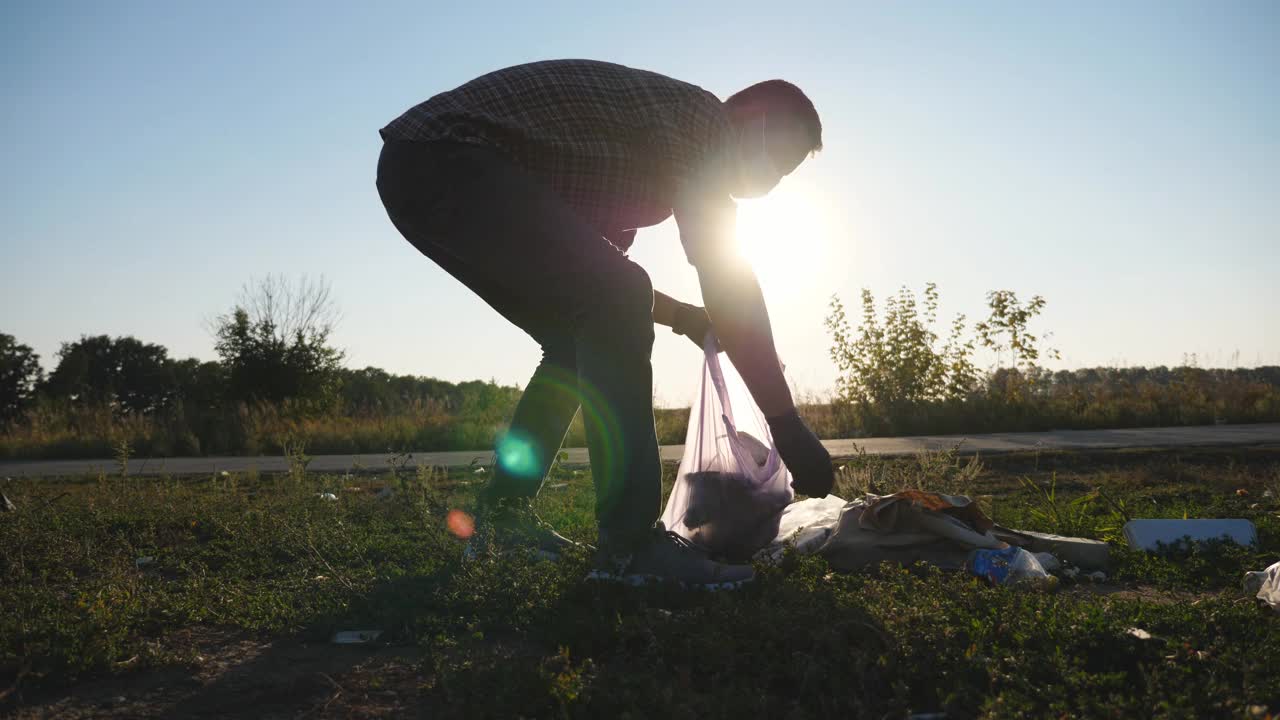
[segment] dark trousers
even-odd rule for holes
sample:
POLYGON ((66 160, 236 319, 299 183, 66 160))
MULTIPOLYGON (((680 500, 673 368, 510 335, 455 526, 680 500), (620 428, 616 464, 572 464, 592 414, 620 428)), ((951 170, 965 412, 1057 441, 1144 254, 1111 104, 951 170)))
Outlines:
POLYGON ((392 222, 410 243, 540 344, 543 356, 517 406, 509 429, 496 445, 496 466, 489 486, 482 492, 482 503, 536 496, 575 414, 582 407, 596 495, 596 511, 602 545, 623 548, 640 542, 659 515, 661 498, 660 463, 652 405, 653 291, 648 274, 584 222, 555 194, 492 149, 456 143, 388 141, 379 158, 377 187, 392 222))

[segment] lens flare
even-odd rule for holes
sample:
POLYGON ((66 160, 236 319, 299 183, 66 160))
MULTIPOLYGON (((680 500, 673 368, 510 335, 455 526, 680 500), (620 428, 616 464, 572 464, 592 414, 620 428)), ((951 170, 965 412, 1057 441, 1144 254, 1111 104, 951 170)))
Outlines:
POLYGON ((581 409, 590 452, 590 460, 593 476, 597 482, 606 482, 611 478, 619 477, 619 469, 625 462, 623 439, 618 420, 610 404, 606 402, 601 392, 592 384, 580 379, 579 390, 582 402, 581 409))
POLYGON ((474 520, 470 515, 463 511, 455 509, 449 512, 446 519, 446 525, 448 530, 457 537, 465 540, 470 538, 474 533, 474 520))
POLYGON ((538 448, 530 438, 525 437, 523 433, 513 430, 502 437, 497 444, 496 453, 498 464, 502 470, 508 474, 518 478, 532 478, 540 475, 541 466, 538 448))

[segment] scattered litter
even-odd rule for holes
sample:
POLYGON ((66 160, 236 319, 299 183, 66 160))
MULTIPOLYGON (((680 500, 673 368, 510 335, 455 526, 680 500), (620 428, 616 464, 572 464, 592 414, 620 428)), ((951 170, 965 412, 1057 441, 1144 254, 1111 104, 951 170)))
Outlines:
POLYGON ((1073 567, 1064 577, 1073 577, 1079 571, 1060 554, 1043 546, 1075 548, 1081 556, 1106 564, 1106 543, 1080 538, 1030 534, 995 526, 969 497, 906 489, 893 495, 879 496, 873 494, 848 502, 834 495, 792 503, 781 512, 776 537, 754 558, 777 563, 789 553, 823 556, 833 570, 846 572, 859 570, 887 562, 908 565, 923 562, 942 569, 973 572, 999 585, 1025 580, 1035 589, 1055 589, 1061 579, 1049 574, 1035 553, 1042 552, 1049 567, 1073 567), (975 550, 985 551, 986 557, 975 565, 975 550), (1021 571, 1009 580, 1010 562, 1021 571))
POLYGON ((1126 633, 1140 640, 1150 640, 1154 638, 1148 631, 1134 627, 1128 629, 1126 633))
POLYGON ((1244 488, 1240 488, 1235 491, 1235 494, 1240 497, 1248 497, 1250 494, 1248 490, 1244 488))
POLYGON ((1246 592, 1263 601, 1274 610, 1280 613, 1280 561, 1270 566, 1265 570, 1245 573, 1244 586, 1246 592))
POLYGON ((1123 535, 1131 547, 1152 551, 1157 549, 1161 544, 1170 545, 1186 538, 1193 542, 1223 539, 1244 546, 1256 544, 1257 538, 1256 527, 1247 519, 1136 519, 1128 522, 1123 529, 1123 535))
POLYGON ((135 561, 135 567, 141 568, 153 564, 156 560, 155 556, 144 556, 138 557, 135 561))
POLYGON ((326 492, 317 494, 317 498, 318 497, 325 500, 335 501, 338 499, 336 495, 330 492, 326 492))
POLYGON ((979 548, 972 551, 969 555, 966 567, 971 573, 987 580, 994 585, 1008 585, 1045 583, 1052 585, 1056 579, 1049 575, 1042 566, 1035 555, 1019 547, 1008 547, 1003 549, 993 549, 979 548))
POLYGON ((1053 554, 1046 552, 1035 552, 1033 554, 1044 570, 1048 572, 1053 572, 1062 568, 1062 563, 1053 554))
POLYGON ((1269 489, 1264 491, 1262 496, 1265 498, 1273 498, 1274 494, 1272 490, 1269 489))
POLYGON ((12 512, 17 510, 17 506, 4 494, 0 492, 0 512, 12 512))
MULTIPOLYGON (((856 571, 886 562, 908 565, 923 562, 944 570, 965 571, 987 579, 994 584, 1013 585, 1038 590, 1055 590, 1063 579, 1076 580, 1085 571, 1108 566, 1108 545, 1102 541, 1015 530, 995 525, 969 497, 916 490, 905 490, 887 496, 869 495, 849 502, 831 494, 821 499, 811 498, 786 506, 778 518, 775 538, 754 556, 755 560, 777 563, 790 553, 822 556, 836 572, 856 571)), ((1100 582, 1106 580, 1106 572, 1096 572, 1091 579, 1100 582)))
POLYGON ((322 581, 327 580, 327 576, 325 575, 318 575, 314 577, 313 576, 313 581, 322 581))
POLYGON ((220 472, 220 476, 224 478, 226 478, 230 477, 231 473, 228 471, 224 470, 220 472))
POLYGON ((549 489, 558 489, 563 488, 568 486, 568 482, 560 482, 556 483, 552 483, 546 486, 549 489))
POLYGON ((1105 569, 1109 566, 1109 545, 1103 541, 1022 530, 1015 530, 996 525, 992 531, 997 538, 1008 543, 1021 546, 1034 553, 1047 552, 1052 554, 1062 562, 1090 570, 1105 569))
POLYGON ((374 641, 384 632, 380 630, 353 630, 351 631, 341 631, 336 633, 330 641, 334 644, 366 644, 374 641))
POLYGON ((1107 579, 1107 573, 1100 571, 1090 572, 1086 577, 1094 583, 1104 583, 1107 579))
POLYGON ((484 474, 487 470, 483 467, 477 467, 474 472, 474 474, 484 474))

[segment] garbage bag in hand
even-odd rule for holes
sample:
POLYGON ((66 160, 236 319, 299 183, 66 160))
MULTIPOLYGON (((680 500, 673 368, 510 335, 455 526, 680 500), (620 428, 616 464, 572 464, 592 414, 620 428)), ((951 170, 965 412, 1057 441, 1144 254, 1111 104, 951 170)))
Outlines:
POLYGON ((708 335, 699 396, 691 409, 684 453, 662 520, 667 528, 713 552, 733 559, 746 559, 775 538, 782 511, 794 498, 790 474, 779 456, 763 413, 758 409, 739 374, 728 361, 722 363, 713 336, 708 335))

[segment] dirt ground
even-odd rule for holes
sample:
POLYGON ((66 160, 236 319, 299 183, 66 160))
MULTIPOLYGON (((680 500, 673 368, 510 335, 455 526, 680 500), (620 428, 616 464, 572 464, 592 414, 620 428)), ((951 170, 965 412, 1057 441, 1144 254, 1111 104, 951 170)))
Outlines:
MULTIPOLYGON (((91 681, 49 697, 30 696, 12 717, 22 720, 108 718, 370 718, 436 715, 425 706, 422 691, 431 687, 431 677, 420 668, 425 652, 418 646, 390 646, 376 642, 365 645, 336 645, 325 642, 304 642, 294 638, 257 639, 236 631, 221 631, 200 627, 179 632, 165 639, 165 650, 189 657, 185 666, 149 669, 91 681)), ((1196 604, 1221 593, 1184 591, 1103 583, 1073 586, 1064 593, 1148 602, 1196 604)), ((465 707, 449 715, 466 716, 465 707)))
POLYGON ((239 633, 196 628, 166 637, 165 648, 191 657, 185 667, 146 669, 85 683, 51 698, 29 697, 13 717, 22 719, 51 718, 335 718, 395 717, 414 713, 421 678, 416 669, 423 653, 417 646, 347 645, 301 642, 295 639, 259 640, 239 633))
MULTIPOLYGON (((392 503, 369 491, 326 504, 314 497, 315 485, 263 484, 262 497, 221 485, 76 486, 81 502, 59 500, 64 491, 32 483, 25 506, 33 509, 0 547, 26 549, 25 566, 57 569, 30 576, 44 588, 29 607, 54 609, 43 623, 45 660, 79 651, 114 621, 128 640, 79 680, 39 682, 41 671, 16 631, 8 674, 0 676, 0 716, 20 718, 315 718, 613 715, 600 707, 632 708, 681 686, 696 703, 671 717, 702 717, 726 712, 725 697, 775 697, 773 708, 786 715, 790 694, 712 671, 690 687, 691 671, 731 633, 775 675, 803 660, 850 689, 858 675, 874 676, 882 659, 898 663, 851 697, 872 697, 887 677, 918 689, 896 708, 917 711, 946 709, 971 717, 993 687, 1031 709, 1053 690, 1058 706, 1095 696, 1132 710, 1168 695, 1174 709, 1209 697, 1210 716, 1229 716, 1275 697, 1274 678, 1260 648, 1275 647, 1273 618, 1238 590, 1241 572, 1264 565, 1238 554, 1190 555, 1177 562, 1118 561, 1105 582, 1068 582, 1043 598, 904 573, 810 586, 810 571, 798 566, 761 582, 760 601, 576 592, 576 581, 503 564, 444 575, 420 562, 445 530, 419 522, 431 514, 406 489, 392 503), (370 581, 352 596, 365 604, 351 614, 309 602, 321 597, 346 598, 341 586, 310 581, 367 570, 370 557, 379 576, 402 573, 396 583, 370 581), (95 558, 169 554, 154 568, 79 565, 78 543, 93 543, 95 558), (894 639, 891 653, 825 631, 832 617, 894 639), (93 599, 104 593, 127 610, 130 597, 162 598, 129 614, 106 607, 101 624, 70 593, 93 599), (232 600, 178 583, 194 569, 240 584, 232 600), (389 638, 364 645, 335 645, 323 633, 334 627, 387 629, 389 638), (181 602, 247 624, 190 624, 181 602), (262 607, 282 615, 281 626, 310 629, 297 635, 243 630, 267 626, 262 607), (962 669, 969 674, 949 687, 971 695, 941 701, 928 693, 962 669), (1019 696, 1018 676, 1054 672, 1019 696), (1086 625, 1110 639, 1093 644, 1071 628, 1086 625), (1131 624, 1158 636, 1146 646, 1126 633, 1131 624), (1124 679, 1124 673, 1151 678, 1149 687, 1124 679), (1041 623, 1042 612, 1055 612, 1055 623, 1041 623), (62 555, 44 551, 71 542, 62 555), (406 622, 428 616, 440 622, 406 622)), ((1040 453, 991 459, 972 489, 1016 523, 1037 521, 1032 511, 1073 512, 1070 498, 1047 505, 1039 499, 1048 487, 1078 498, 1097 486, 1143 511, 1256 519, 1264 552, 1274 554, 1280 456, 1275 448, 1179 452, 1040 453)), ((966 483, 968 459, 865 461, 854 481, 884 487, 942 477, 966 483)), ((543 493, 548 516, 579 532, 593 509, 588 481, 566 474, 570 490, 543 493)), ((1093 512, 1078 534, 1093 536, 1112 518, 1093 512)), ((18 592, 1 605, 23 619, 18 592)), ((642 715, 662 715, 671 703, 655 701, 642 715)), ((795 717, 822 714, 797 704, 795 717)), ((445 490, 469 491, 461 480, 445 490)))

